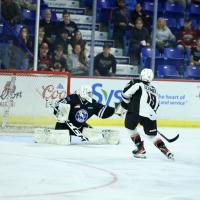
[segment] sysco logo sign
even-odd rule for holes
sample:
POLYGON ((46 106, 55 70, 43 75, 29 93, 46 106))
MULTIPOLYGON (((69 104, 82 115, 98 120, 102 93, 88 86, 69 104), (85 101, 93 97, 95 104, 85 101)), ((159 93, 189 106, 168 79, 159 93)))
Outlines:
POLYGON ((103 84, 101 83, 96 83, 92 85, 93 93, 94 98, 98 101, 96 102, 102 103, 108 105, 112 105, 110 104, 115 102, 117 103, 121 102, 122 99, 121 94, 122 90, 118 90, 112 89, 108 90, 103 89, 103 84))

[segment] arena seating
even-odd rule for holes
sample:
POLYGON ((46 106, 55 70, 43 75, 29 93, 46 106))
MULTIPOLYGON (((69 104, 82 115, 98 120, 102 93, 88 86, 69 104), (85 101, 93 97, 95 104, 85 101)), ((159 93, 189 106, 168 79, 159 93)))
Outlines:
POLYGON ((178 73, 178 71, 177 71, 175 66, 173 65, 159 65, 157 68, 157 77, 160 78, 171 78, 169 79, 176 78, 181 78, 181 77, 178 73))
MULTIPOLYGON (((130 31, 128 30, 124 36, 124 44, 123 49, 119 49, 115 48, 115 44, 112 39, 113 25, 110 19, 110 15, 113 9, 117 4, 117 0, 109 1, 111 0, 97 0, 97 14, 96 18, 97 20, 95 36, 95 55, 102 51, 103 44, 108 43, 112 46, 111 51, 116 57, 121 70, 123 65, 130 65, 130 41, 130 31)), ((41 6, 41 10, 43 10, 48 7, 52 12, 52 18, 55 23, 62 19, 62 13, 65 8, 71 13, 71 20, 77 23, 83 37, 87 42, 88 51, 87 56, 89 56, 92 24, 93 17, 92 14, 92 8, 93 0, 71 0, 63 1, 59 5, 59 1, 54 1, 44 0, 44 2, 41 6)), ((184 78, 199 78, 194 76, 193 72, 200 72, 194 67, 189 66, 190 52, 188 49, 184 55, 179 49, 173 48, 165 48, 163 54, 162 54, 156 50, 155 67, 157 74, 160 78, 170 76, 179 78, 181 77, 174 72, 179 72, 179 68, 186 69, 184 73, 184 78)), ((168 3, 163 0, 158 1, 158 17, 165 17, 168 26, 176 36, 178 30, 183 24, 185 16, 190 16, 192 20, 192 24, 196 29, 200 30, 200 5, 192 4, 185 10, 178 4, 174 4, 168 3)), ((13 27, 7 27, 4 23, 0 24, 0 35, 18 36, 21 27, 25 25, 29 29, 30 36, 34 36, 34 29, 36 12, 34 10, 22 9, 21 15, 22 19, 20 23, 13 27)), ((151 48, 142 48, 140 56, 140 65, 138 69, 151 66, 151 48)), ((141 2, 144 11, 152 17, 154 6, 154 0, 137 0, 137 2, 141 2)), ((126 6, 130 12, 135 8, 136 0, 126 0, 126 6)), ((43 14, 41 11, 41 19, 43 14)))
POLYGON ((188 79, 200 79, 200 67, 198 66, 187 66, 184 74, 184 77, 188 79))

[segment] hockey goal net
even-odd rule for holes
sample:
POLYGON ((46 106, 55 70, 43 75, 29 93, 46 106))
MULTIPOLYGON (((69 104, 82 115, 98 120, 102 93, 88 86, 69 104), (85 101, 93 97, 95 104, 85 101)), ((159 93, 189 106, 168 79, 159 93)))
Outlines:
POLYGON ((53 114, 53 109, 49 105, 47 101, 53 103, 69 94, 70 90, 70 74, 65 72, 40 72, 36 71, 0 70, 0 124, 1 126, 0 131, 2 132, 15 130, 26 131, 32 131, 36 127, 54 127, 56 120, 53 114))

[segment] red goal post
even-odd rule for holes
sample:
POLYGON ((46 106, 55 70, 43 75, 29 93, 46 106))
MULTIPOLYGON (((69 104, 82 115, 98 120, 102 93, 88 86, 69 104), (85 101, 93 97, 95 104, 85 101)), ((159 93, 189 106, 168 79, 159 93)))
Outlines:
POLYGON ((7 130, 11 127, 16 127, 20 128, 25 127, 54 127, 55 123, 55 118, 53 114, 53 109, 47 105, 46 99, 53 103, 58 100, 64 97, 70 93, 70 73, 66 72, 33 71, 11 70, 0 70, 0 120, 1 130, 6 128, 7 130))

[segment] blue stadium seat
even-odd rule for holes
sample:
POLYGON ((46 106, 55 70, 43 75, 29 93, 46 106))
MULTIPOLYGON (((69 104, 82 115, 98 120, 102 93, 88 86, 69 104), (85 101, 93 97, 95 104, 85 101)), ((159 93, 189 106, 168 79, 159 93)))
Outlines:
POLYGON ((165 64, 169 65, 173 65, 179 67, 183 67, 184 63, 184 55, 180 49, 176 48, 165 48, 164 51, 165 64))
POLYGON ((0 25, 0 36, 3 32, 3 26, 5 25, 1 24, 0 25))
POLYGON ((200 79, 200 67, 198 66, 187 66, 184 74, 184 77, 187 78, 192 79, 190 78, 195 79, 200 79))
POLYGON ((165 5, 165 17, 171 17, 176 18, 183 17, 184 15, 184 8, 180 5, 175 3, 171 3, 167 2, 165 5))
MULTIPOLYGON (((184 24, 184 18, 180 18, 178 19, 177 20, 177 28, 179 28, 183 26, 184 24)), ((198 23, 196 19, 192 19, 192 26, 194 27, 198 27, 198 23)))
MULTIPOLYGON (((152 57, 152 49, 150 48, 142 48, 141 51, 142 57, 147 58, 148 57, 152 57)), ((160 56, 160 54, 158 50, 156 48, 156 56, 160 56)))
POLYGON ((200 5, 195 4, 191 4, 189 8, 190 17, 194 19, 195 17, 195 19, 199 19, 200 15, 200 5))
MULTIPOLYGON (((118 6, 117 5, 117 0, 111 0, 113 1, 107 0, 97 0, 97 7, 100 8, 110 8, 118 6)), ((132 1, 134 0, 130 0, 132 1)))
MULTIPOLYGON (((154 2, 149 2, 149 1, 141 3, 144 5, 142 6, 144 11, 151 16, 153 15, 154 9, 154 2)), ((159 17, 163 16, 163 12, 161 12, 162 10, 162 6, 159 2, 158 5, 158 15, 159 17)))
MULTIPOLYGON (((143 48, 141 49, 140 58, 140 63, 141 67, 145 67, 150 68, 151 66, 152 51, 151 48, 143 48)), ((155 64, 155 68, 157 68, 158 65, 163 65, 164 63, 164 57, 162 57, 157 49, 156 50, 155 64)))
MULTIPOLYGON (((129 10, 133 10, 135 6, 136 2, 137 4, 136 0, 125 0, 126 6, 129 10)), ((112 2, 111 0, 110 2, 112 2)))
POLYGON ((97 8, 108 8, 108 1, 104 0, 97 0, 97 8))
POLYGON ((32 10, 24 9, 22 11, 22 19, 23 23, 28 24, 32 24, 33 25, 35 21, 36 17, 36 11, 32 10))
POLYGON ((167 26, 168 26, 173 33, 176 33, 177 31, 177 23, 176 18, 165 18, 167 26))
POLYGON ((111 12, 112 9, 110 8, 100 8, 102 9, 97 9, 97 13, 96 18, 97 22, 108 24, 110 20, 111 12))
POLYGON ((2 34, 5 36, 11 37, 11 38, 15 36, 17 36, 16 31, 15 29, 17 25, 16 26, 12 26, 8 23, 4 23, 2 27, 2 34))
POLYGON ((80 6, 83 7, 87 7, 92 8, 93 2, 93 0, 80 0, 80 6))
POLYGON ((159 78, 181 78, 177 71, 175 66, 171 65, 159 65, 157 68, 157 72, 156 70, 157 76, 159 78))

